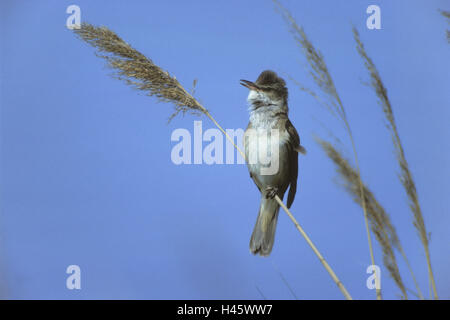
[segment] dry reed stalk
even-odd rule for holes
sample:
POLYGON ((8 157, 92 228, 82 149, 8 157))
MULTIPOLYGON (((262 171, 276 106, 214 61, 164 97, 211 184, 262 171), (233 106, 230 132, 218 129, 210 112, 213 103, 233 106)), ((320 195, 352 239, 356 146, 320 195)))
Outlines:
MULTIPOLYGON (((114 76, 135 88, 142 91, 146 91, 149 96, 156 96, 160 101, 174 103, 175 110, 170 119, 180 113, 190 112, 196 114, 203 113, 221 130, 245 160, 245 155, 226 132, 212 116, 209 111, 185 90, 175 77, 162 69, 142 54, 137 51, 106 27, 96 27, 87 23, 83 23, 79 29, 74 29, 74 32, 83 40, 98 50, 98 56, 106 60, 108 66, 112 68, 115 72, 114 76)), ((350 300, 352 299, 347 290, 291 213, 278 196, 274 198, 288 215, 291 220, 310 246, 345 297, 350 300)))
MULTIPOLYGON (((315 48, 308 38, 302 27, 299 26, 289 11, 280 4, 277 0, 272 0, 284 19, 287 23, 297 43, 302 50, 310 67, 310 74, 316 84, 325 94, 329 99, 329 103, 325 102, 322 104, 329 110, 331 114, 337 116, 343 125, 348 134, 351 143, 359 180, 359 190, 363 199, 364 197, 364 190, 362 181, 360 175, 360 167, 354 139, 350 125, 347 118, 343 104, 337 91, 322 54, 315 48)), ((365 201, 362 206, 364 217, 365 227, 367 235, 371 264, 375 265, 374 255, 365 201)), ((381 291, 377 289, 376 292, 377 299, 381 300, 381 291)), ((319 96, 307 88, 306 90, 316 98, 319 96)))
POLYGON ((357 30, 353 27, 353 33, 357 46, 357 50, 364 62, 365 66, 369 72, 371 80, 370 84, 375 92, 387 121, 387 127, 390 132, 400 170, 399 178, 408 197, 409 201, 409 206, 413 214, 414 219, 413 224, 417 230, 425 251, 428 269, 429 281, 431 285, 435 299, 438 299, 435 282, 432 270, 429 247, 429 242, 423 216, 418 197, 416 186, 411 173, 398 132, 391 104, 387 94, 387 90, 382 81, 378 71, 370 57, 368 56, 357 30))

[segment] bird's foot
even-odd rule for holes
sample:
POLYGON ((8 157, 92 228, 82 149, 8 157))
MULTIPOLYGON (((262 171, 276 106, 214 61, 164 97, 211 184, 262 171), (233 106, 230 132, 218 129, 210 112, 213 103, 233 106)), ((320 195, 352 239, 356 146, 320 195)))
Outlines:
POLYGON ((278 188, 276 187, 268 186, 266 189, 266 198, 269 199, 273 199, 278 193, 278 188))

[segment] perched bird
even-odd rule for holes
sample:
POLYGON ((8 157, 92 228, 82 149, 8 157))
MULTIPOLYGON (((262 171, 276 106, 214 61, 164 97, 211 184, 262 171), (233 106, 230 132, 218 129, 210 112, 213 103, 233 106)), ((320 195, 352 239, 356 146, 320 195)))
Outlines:
POLYGON ((298 153, 306 154, 306 150, 300 143, 300 137, 288 117, 288 92, 285 81, 272 71, 266 70, 261 73, 255 82, 241 79, 241 84, 250 90, 248 97, 250 120, 244 136, 244 143, 247 166, 251 177, 261 193, 260 207, 256 223, 250 241, 250 249, 253 254, 258 254, 262 256, 268 256, 272 250, 279 211, 279 205, 274 198, 277 194, 281 200, 289 186, 287 205, 288 209, 292 204, 296 193, 298 170, 298 153), (257 155, 260 157, 265 152, 270 159, 270 164, 259 160, 255 161, 249 161, 257 155))

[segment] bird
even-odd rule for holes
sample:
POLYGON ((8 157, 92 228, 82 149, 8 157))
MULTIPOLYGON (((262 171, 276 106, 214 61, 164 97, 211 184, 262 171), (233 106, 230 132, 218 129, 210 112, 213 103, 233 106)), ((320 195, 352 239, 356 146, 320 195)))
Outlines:
POLYGON ((244 145, 246 161, 250 176, 261 193, 260 206, 256 222, 251 237, 249 246, 251 251, 254 255, 269 256, 272 251, 280 206, 275 198, 276 194, 282 201, 289 186, 287 205, 289 209, 294 200, 297 188, 298 166, 298 153, 306 154, 306 150, 300 143, 299 134, 289 119, 288 114, 288 91, 285 81, 272 70, 265 70, 258 77, 256 81, 240 80, 240 84, 250 90, 247 99, 249 107, 249 123, 244 133, 244 145), (262 155, 268 156, 270 161, 260 159, 262 155))

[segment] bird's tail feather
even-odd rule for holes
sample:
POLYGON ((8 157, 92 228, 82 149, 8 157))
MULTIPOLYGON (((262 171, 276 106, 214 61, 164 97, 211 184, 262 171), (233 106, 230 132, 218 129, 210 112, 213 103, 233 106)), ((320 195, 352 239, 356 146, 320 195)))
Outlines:
POLYGON ((261 201, 260 207, 257 219, 250 241, 250 249, 253 254, 258 254, 262 256, 268 256, 271 252, 274 242, 275 232, 278 218, 279 210, 279 205, 275 199, 267 199, 263 194, 261 201))

